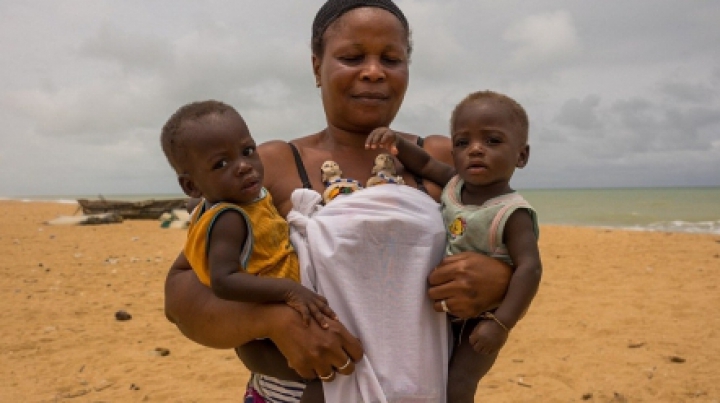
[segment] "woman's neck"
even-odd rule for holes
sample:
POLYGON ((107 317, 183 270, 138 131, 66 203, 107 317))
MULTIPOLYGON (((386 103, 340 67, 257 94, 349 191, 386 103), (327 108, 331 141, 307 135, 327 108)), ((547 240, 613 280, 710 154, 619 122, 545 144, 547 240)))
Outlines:
POLYGON ((319 133, 320 142, 329 148, 337 150, 365 150, 365 143, 368 133, 361 133, 344 130, 331 126, 329 126, 319 133))
POLYGON ((316 134, 315 143, 318 153, 306 151, 303 158, 306 168, 311 172, 317 169, 327 160, 335 161, 339 165, 343 178, 358 180, 363 186, 371 174, 375 158, 382 150, 365 149, 366 134, 347 131, 330 126, 316 134))

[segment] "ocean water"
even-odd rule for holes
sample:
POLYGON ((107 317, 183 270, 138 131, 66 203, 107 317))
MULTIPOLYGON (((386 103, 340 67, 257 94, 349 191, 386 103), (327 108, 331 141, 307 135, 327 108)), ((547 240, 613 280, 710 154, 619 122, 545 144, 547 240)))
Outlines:
MULTIPOLYGON (((624 188, 602 189, 517 189, 537 210, 540 223, 544 224, 617 228, 637 230, 720 234, 720 187, 708 187, 706 188, 624 188)), ((54 201, 64 203, 75 203, 78 198, 97 199, 98 195, 48 195, 27 197, 5 197, 5 199, 16 199, 30 201, 54 201)), ((125 200, 163 199, 185 197, 181 194, 126 194, 124 195, 103 195, 106 199, 125 200)))
POLYGON ((602 227, 658 231, 720 234, 720 188, 637 188, 589 189, 518 190, 537 211, 541 224, 551 224, 602 227))

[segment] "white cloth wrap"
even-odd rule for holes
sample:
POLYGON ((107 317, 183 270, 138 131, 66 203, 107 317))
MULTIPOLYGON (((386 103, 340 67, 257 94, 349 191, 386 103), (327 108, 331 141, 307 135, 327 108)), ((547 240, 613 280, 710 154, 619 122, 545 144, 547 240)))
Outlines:
POLYGON ((438 204, 426 194, 408 186, 388 184, 369 188, 335 199, 325 207, 319 207, 321 196, 313 190, 299 189, 292 194, 293 210, 288 214, 291 230, 291 239, 298 252, 303 284, 326 297, 343 324, 363 342, 365 357, 356 364, 356 371, 350 376, 338 375, 335 381, 323 384, 326 403, 445 403, 448 362, 448 327, 446 315, 434 311, 427 293, 427 276, 443 257, 445 246, 445 232, 438 204))

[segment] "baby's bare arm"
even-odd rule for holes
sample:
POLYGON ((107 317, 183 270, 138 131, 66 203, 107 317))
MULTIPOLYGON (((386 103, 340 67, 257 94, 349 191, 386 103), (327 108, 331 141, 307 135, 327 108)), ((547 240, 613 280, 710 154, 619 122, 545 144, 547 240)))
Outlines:
POLYGON ((263 303, 284 302, 300 313, 307 326, 311 319, 315 319, 324 329, 328 327, 327 318, 335 319, 337 318, 324 297, 311 291, 295 281, 287 278, 276 278, 257 276, 239 270, 238 255, 248 237, 244 215, 234 210, 227 210, 217 217, 210 234, 208 252, 212 290, 219 298, 237 301, 263 303))
POLYGON ((527 210, 521 209, 515 211, 509 218, 504 230, 504 242, 507 246, 509 254, 516 267, 509 283, 507 293, 499 307, 492 313, 485 313, 484 317, 472 331, 469 340, 475 351, 484 354, 495 354, 502 348, 509 336, 509 332, 524 315, 536 293, 539 286, 542 271, 537 243, 532 220, 527 210))
POLYGON ((529 307, 538 290, 542 274, 542 269, 537 238, 535 234, 533 222, 529 212, 524 209, 518 209, 509 217, 504 230, 504 242, 508 248, 508 252, 515 266, 514 272, 511 278, 507 293, 500 307, 496 310, 495 315, 508 329, 513 328, 529 307))
POLYGON ((386 149, 398 158, 405 168, 412 172, 441 186, 445 186, 455 174, 455 169, 441 161, 434 159, 421 147, 388 128, 379 128, 370 133, 366 141, 366 148, 371 149, 382 148, 386 149))

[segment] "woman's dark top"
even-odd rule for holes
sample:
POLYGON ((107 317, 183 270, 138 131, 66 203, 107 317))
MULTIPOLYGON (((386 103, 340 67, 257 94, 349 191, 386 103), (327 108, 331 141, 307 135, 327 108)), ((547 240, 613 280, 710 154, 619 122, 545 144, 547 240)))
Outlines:
MULTIPOLYGON (((298 150, 294 144, 288 143, 293 153, 296 166, 298 173, 302 183, 303 188, 308 189, 312 189, 312 186, 308 177, 307 172, 305 168, 301 158, 298 150)), ((427 194, 428 192, 423 183, 423 178, 417 175, 413 174, 413 178, 417 184, 417 189, 427 194)), ((423 137, 417 137, 417 145, 423 148, 424 141, 423 137)))

